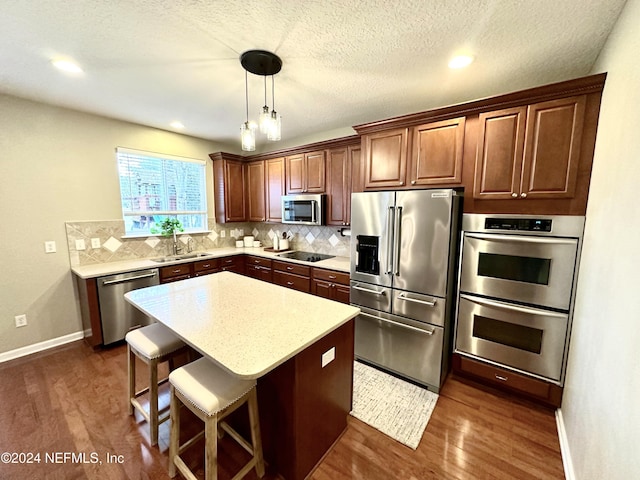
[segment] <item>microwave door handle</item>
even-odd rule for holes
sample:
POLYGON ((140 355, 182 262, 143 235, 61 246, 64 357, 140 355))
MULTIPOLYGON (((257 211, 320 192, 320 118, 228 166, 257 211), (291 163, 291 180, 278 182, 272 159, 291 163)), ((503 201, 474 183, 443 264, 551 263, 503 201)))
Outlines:
POLYGON ((547 310, 543 310, 517 305, 507 304, 482 298, 473 297, 465 294, 461 294, 460 297, 474 303, 486 306, 509 311, 515 311, 532 315, 542 315, 552 317, 562 318, 565 319, 568 315, 547 310))
POLYGON ((388 206, 387 227, 387 263, 386 274, 389 275, 393 274, 393 254, 394 232, 394 228, 395 206, 388 206))
POLYGON ((395 226, 394 230, 395 232, 394 236, 395 244, 395 254, 394 263, 395 269, 394 273, 396 276, 400 276, 399 266, 400 262, 401 238, 401 228, 402 206, 396 207, 395 226))
POLYGON ((312 217, 311 221, 315 224, 316 222, 317 214, 316 210, 317 206, 317 202, 315 200, 311 200, 312 208, 312 217))
POLYGON ((483 240, 498 241, 511 242, 526 243, 549 244, 575 244, 577 240, 569 238, 567 239, 557 238, 535 237, 529 236, 525 237, 513 235, 490 234, 474 233, 465 233, 465 237, 483 240))

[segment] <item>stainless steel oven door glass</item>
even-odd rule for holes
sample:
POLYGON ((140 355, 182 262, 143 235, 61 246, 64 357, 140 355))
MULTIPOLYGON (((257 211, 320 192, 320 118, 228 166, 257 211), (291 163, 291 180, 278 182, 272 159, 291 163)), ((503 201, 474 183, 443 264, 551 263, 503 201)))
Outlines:
POLYGON ((577 238, 542 237, 525 235, 490 234, 470 232, 465 232, 463 239, 463 251, 460 290, 465 292, 567 311, 569 311, 578 244, 577 238))
POLYGON ((518 305, 461 294, 459 302, 456 338, 456 351, 472 355, 543 377, 559 384, 562 375, 563 357, 568 324, 568 314, 518 305))

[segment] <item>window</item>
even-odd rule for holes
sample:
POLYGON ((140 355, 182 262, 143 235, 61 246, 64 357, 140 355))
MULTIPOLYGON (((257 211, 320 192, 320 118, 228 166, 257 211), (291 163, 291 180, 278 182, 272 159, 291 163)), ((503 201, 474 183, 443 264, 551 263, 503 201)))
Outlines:
POLYGON ((123 216, 125 224, 125 235, 139 236, 160 233, 159 223, 168 217, 177 218, 182 224, 185 232, 207 231, 205 161, 121 148, 116 148, 117 155, 123 216))

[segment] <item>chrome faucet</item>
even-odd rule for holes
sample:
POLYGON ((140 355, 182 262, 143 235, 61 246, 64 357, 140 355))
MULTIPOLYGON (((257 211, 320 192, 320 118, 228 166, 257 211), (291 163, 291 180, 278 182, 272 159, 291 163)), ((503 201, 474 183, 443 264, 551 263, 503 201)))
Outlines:
POLYGON ((175 241, 173 243, 173 255, 178 255, 182 253, 182 247, 178 245, 178 243, 179 242, 175 241))

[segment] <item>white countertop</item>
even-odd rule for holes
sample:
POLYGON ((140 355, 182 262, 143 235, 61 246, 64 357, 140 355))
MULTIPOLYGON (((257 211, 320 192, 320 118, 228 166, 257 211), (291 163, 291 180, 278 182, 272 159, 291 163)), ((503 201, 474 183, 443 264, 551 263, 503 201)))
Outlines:
POLYGON ((172 330, 186 342, 236 376, 247 379, 255 379, 274 369, 318 340, 356 316, 360 312, 358 308, 229 272, 222 272, 213 274, 136 290, 127 293, 124 298, 141 310, 172 330))
POLYGON ((253 255, 278 260, 302 264, 319 268, 323 268, 350 273, 350 259, 347 257, 337 257, 317 262, 311 262, 282 258, 276 255, 283 252, 269 252, 264 250, 263 247, 257 248, 238 248, 228 247, 193 253, 206 253, 210 257, 193 258, 161 263, 152 261, 151 259, 138 259, 71 267, 72 272, 81 278, 85 279, 151 268, 156 268, 183 263, 187 263, 210 258, 218 258, 241 254, 253 255))

